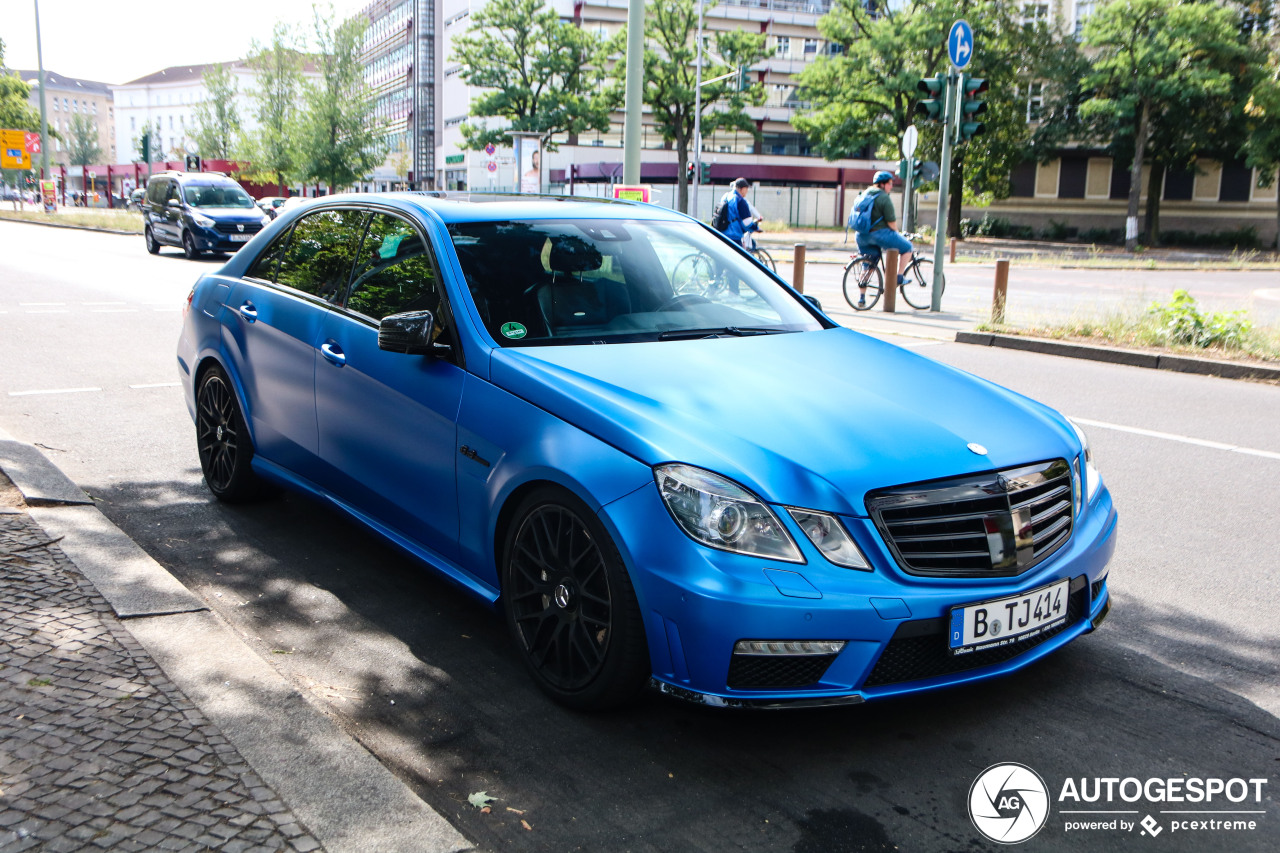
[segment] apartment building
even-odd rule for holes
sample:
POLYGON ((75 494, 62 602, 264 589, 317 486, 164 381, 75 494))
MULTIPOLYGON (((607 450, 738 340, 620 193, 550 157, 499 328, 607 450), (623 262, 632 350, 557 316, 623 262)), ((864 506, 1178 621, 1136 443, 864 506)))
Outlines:
MULTIPOLYGON (((47 119, 49 130, 60 134, 63 139, 51 138, 48 148, 51 165, 70 166, 69 139, 73 120, 78 116, 87 117, 97 128, 97 143, 102 152, 101 162, 116 162, 117 146, 113 93, 108 83, 66 77, 50 71, 45 71, 47 119)), ((19 77, 30 86, 29 103, 38 111, 40 106, 39 75, 38 70, 17 70, 19 77)))

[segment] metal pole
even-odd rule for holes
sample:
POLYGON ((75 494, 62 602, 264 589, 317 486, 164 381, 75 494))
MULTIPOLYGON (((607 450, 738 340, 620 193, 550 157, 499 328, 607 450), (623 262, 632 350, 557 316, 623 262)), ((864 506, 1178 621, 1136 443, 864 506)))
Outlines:
POLYGON ((916 160, 913 155, 906 158, 907 168, 907 174, 903 177, 904 185, 904 212, 905 230, 912 233, 915 229, 914 192, 914 168, 916 160))
POLYGON ((806 245, 802 243, 795 243, 793 253, 793 265, 792 284, 795 290, 800 293, 804 294, 804 286, 806 255, 806 245))
POLYGON ((624 153, 623 181, 631 186, 641 181, 641 123, 643 104, 644 0, 629 0, 627 25, 628 29, 625 92, 624 153))
POLYGON ((34 0, 40 93, 41 159, 42 176, 49 171, 47 118, 46 113, 46 82, 42 56, 42 44, 40 31, 39 8, 39 0, 34 0))
POLYGON ((991 319, 993 324, 1002 325, 1005 320, 1005 312, 1007 300, 1007 292, 1009 265, 1009 259, 998 259, 996 262, 991 319))
POLYGON ((703 18, 704 4, 703 0, 698 1, 697 55, 695 97, 695 111, 693 136, 694 150, 694 166, 689 213, 693 218, 698 218, 698 189, 700 185, 701 165, 701 134, 700 130, 701 100, 701 87, 703 63, 703 18))
MULTIPOLYGON (((936 222, 933 281, 931 310, 937 312, 941 310, 942 287, 944 279, 943 265, 945 252, 948 209, 949 180, 951 168, 953 132, 952 122, 956 99, 956 89, 961 83, 961 77, 953 67, 947 77, 948 82, 945 101, 942 146, 942 159, 939 180, 939 192, 936 222)), ((886 289, 891 285, 886 282, 886 289)))
POLYGON ((897 276, 899 265, 899 252, 894 249, 889 249, 884 252, 884 273, 885 279, 883 295, 884 299, 882 311, 886 313, 896 313, 897 276))

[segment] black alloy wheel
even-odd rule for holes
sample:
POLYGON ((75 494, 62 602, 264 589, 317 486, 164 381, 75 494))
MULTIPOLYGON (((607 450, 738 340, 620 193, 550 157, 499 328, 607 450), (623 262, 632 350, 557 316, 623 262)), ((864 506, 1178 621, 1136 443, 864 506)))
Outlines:
POLYGON ((646 683, 650 669, 640 613, 631 582, 614 545, 598 519, 577 497, 561 489, 549 487, 538 490, 523 502, 507 535, 503 568, 503 598, 508 627, 525 662, 538 685, 554 699, 571 707, 598 710, 630 702, 646 683))
POLYGON ((160 245, 156 240, 150 226, 146 226, 144 235, 147 251, 151 254, 157 254, 160 250, 160 245))
POLYGON ((182 246, 187 259, 192 260, 199 258, 202 253, 196 247, 194 239, 189 231, 183 233, 182 246))
POLYGON ((261 483, 250 468, 254 450, 248 435, 236 396, 224 372, 215 365, 203 375, 198 388, 196 409, 197 449, 206 485, 219 500, 234 503, 255 497, 261 492, 261 483))

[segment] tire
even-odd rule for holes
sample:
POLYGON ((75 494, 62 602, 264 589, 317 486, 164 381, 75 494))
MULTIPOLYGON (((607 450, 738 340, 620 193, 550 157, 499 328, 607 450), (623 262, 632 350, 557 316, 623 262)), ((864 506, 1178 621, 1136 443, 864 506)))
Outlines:
POLYGON ((871 309, 879 302, 883 289, 883 273, 878 264, 871 265, 869 271, 862 257, 856 257, 845 267, 843 290, 846 301, 856 311, 863 311, 871 309), (860 306, 859 301, 861 294, 859 285, 865 279, 866 289, 865 302, 860 306))
MULTIPOLYGON (((914 308, 921 310, 926 310, 932 308, 933 269, 932 260, 921 258, 911 268, 900 288, 901 293, 905 301, 914 308)), ((942 289, 945 290, 945 277, 942 282, 942 289)))
POLYGON ((760 263, 771 271, 776 273, 777 269, 776 264, 769 253, 763 248, 757 247, 752 252, 756 259, 760 263))
POLYGON ((230 503, 244 502, 260 496, 264 491, 264 484, 252 470, 251 464, 254 452, 235 393, 225 373, 220 367, 214 366, 204 373, 199 383, 196 400, 197 449, 206 485, 218 500, 230 503))
POLYGON ((185 256, 189 260, 196 260, 201 256, 202 252, 196 248, 195 242, 189 231, 184 231, 182 239, 182 246, 185 256))
POLYGON ((159 253, 160 249, 160 245, 156 240, 150 226, 147 226, 144 230, 144 235, 147 251, 151 254, 155 255, 159 253))
POLYGON ((585 710, 603 710, 631 702, 646 684, 651 671, 641 616, 633 586, 617 550, 601 522, 580 499, 560 487, 542 487, 523 499, 505 536, 501 566, 503 610, 513 642, 535 682, 552 699, 567 706, 585 710))
POLYGON ((715 277, 711 262, 705 255, 695 253, 682 258, 676 265, 672 272, 671 280, 673 292, 676 296, 690 294, 704 295, 715 277))

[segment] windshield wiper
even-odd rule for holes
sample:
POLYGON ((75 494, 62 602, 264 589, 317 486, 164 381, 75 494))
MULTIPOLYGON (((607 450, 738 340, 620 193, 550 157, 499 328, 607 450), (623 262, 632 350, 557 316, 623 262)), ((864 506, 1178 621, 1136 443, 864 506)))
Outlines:
POLYGON ((739 337, 781 333, 787 331, 783 329, 760 327, 748 327, 727 326, 723 327, 673 330, 660 333, 659 340, 696 339, 728 336, 739 337))

